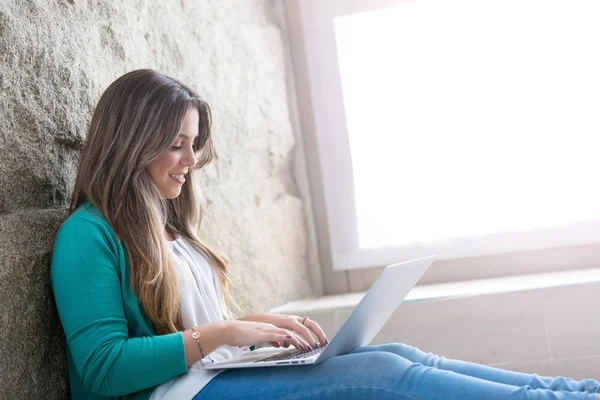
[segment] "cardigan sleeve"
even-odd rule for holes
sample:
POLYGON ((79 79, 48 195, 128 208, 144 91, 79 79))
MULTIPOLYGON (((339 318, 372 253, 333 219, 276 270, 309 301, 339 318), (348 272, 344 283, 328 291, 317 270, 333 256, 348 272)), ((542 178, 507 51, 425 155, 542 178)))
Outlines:
POLYGON ((88 220, 74 217, 67 220, 58 232, 52 257, 51 274, 52 286, 60 319, 64 329, 68 348, 84 388, 95 394, 110 397, 123 396, 159 385, 177 376, 188 372, 182 332, 150 337, 128 337, 128 323, 124 311, 118 258, 114 251, 114 238, 107 234, 105 229, 98 224, 88 220))

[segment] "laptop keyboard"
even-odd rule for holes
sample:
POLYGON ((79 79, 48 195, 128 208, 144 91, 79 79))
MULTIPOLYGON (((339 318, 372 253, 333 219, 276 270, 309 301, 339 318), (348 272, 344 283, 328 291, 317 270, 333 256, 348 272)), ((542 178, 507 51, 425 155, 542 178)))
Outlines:
POLYGON ((306 352, 302 350, 295 349, 276 354, 260 360, 254 361, 257 362, 277 361, 284 360, 292 360, 308 358, 320 354, 324 351, 326 346, 322 346, 322 347, 314 349, 310 351, 306 352))

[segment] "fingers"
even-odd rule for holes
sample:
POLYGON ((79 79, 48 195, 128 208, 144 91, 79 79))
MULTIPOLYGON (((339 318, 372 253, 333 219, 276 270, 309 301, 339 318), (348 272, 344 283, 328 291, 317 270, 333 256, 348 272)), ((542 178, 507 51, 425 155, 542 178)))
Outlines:
POLYGON ((292 331, 292 333, 296 338, 301 346, 300 347, 301 350, 305 351, 309 351, 313 349, 314 347, 307 341, 305 339, 301 334, 296 332, 292 331))
POLYGON ((312 345, 316 347, 320 347, 320 345, 324 345, 328 343, 328 341, 324 332, 317 322, 310 319, 308 317, 304 318, 299 318, 298 324, 300 325, 299 330, 305 338, 311 340, 312 345), (316 335, 318 339, 318 344, 314 339, 312 333, 316 335), (304 322, 304 324, 301 323, 304 322))
POLYGON ((293 346, 297 349, 307 351, 317 348, 329 343, 322 329, 318 323, 308 318, 304 318, 297 316, 289 316, 292 318, 286 318, 285 324, 281 324, 280 327, 272 324, 266 323, 268 326, 264 333, 269 335, 261 338, 263 342, 269 342, 275 347, 288 347, 293 346), (315 340, 315 335, 318 340, 315 340), (276 341, 277 345, 274 344, 276 341))
POLYGON ((262 342, 269 342, 269 343, 273 342, 282 343, 286 341, 288 341, 292 339, 291 335, 287 333, 282 334, 278 333, 270 333, 272 334, 267 334, 263 336, 262 340, 259 341, 262 342))
POLYGON ((303 325, 299 322, 297 322, 294 327, 294 330, 300 334, 305 340, 303 340, 304 344, 308 347, 308 351, 316 348, 319 347, 310 331, 307 326, 303 325))
POLYGON ((272 326, 271 330, 275 330, 278 338, 277 340, 267 339, 270 342, 277 342, 277 347, 282 346, 286 348, 291 345, 300 350, 306 350, 306 345, 302 343, 300 339, 294 333, 289 331, 285 329, 279 328, 275 326, 272 326))
POLYGON ((281 328, 274 325, 270 326, 280 332, 286 332, 287 335, 291 336, 282 341, 277 342, 279 345, 286 348, 292 346, 299 350, 306 351, 312 350, 315 346, 314 341, 310 335, 310 331, 304 327, 306 331, 311 339, 309 343, 301 336, 301 332, 297 334, 294 330, 299 327, 296 318, 291 318, 283 324, 281 325, 286 327, 285 328, 281 327, 281 328))
POLYGON ((309 319, 307 319, 306 322, 309 322, 309 327, 317 336, 318 337, 321 344, 324 345, 328 344, 329 342, 327 338, 325 333, 317 322, 309 319))
POLYGON ((300 350, 305 350, 307 347, 300 338, 291 331, 287 329, 278 327, 269 323, 246 321, 235 321, 233 325, 235 329, 231 332, 231 338, 227 344, 231 345, 242 346, 260 343, 269 343, 276 347, 284 346, 288 347, 291 345, 300 350), (285 344, 287 341, 287 346, 285 344))

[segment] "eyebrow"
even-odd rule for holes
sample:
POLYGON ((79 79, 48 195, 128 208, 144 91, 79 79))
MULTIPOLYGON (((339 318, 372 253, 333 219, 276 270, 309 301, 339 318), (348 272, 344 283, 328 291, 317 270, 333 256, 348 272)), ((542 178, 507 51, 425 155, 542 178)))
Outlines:
MULTIPOLYGON (((188 140, 190 140, 190 137, 188 135, 181 133, 178 136, 178 137, 182 137, 188 140)), ((194 139, 198 137, 198 135, 197 135, 193 137, 195 138, 194 139)))

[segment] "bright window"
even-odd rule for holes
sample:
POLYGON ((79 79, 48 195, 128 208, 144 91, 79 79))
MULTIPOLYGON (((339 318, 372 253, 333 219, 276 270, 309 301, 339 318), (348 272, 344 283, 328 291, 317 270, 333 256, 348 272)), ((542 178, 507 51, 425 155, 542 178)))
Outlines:
POLYGON ((493 1, 469 0, 428 0, 400 7, 336 18, 334 23, 354 177, 360 247, 374 247, 554 226, 600 217, 600 185, 595 184, 600 174, 598 138, 600 134, 600 27, 598 21, 600 2, 531 0, 493 1))
POLYGON ((321 82, 321 115, 315 110, 322 151, 329 218, 335 268, 361 267, 432 254, 448 258, 600 242, 600 156, 600 71, 600 2, 593 0, 558 1, 554 0, 417 0, 389 8, 369 10, 369 6, 353 10, 349 2, 312 2, 314 9, 330 16, 314 23, 331 24, 331 30, 318 30, 325 44, 315 45, 315 54, 329 50, 313 69, 314 83, 321 82), (336 149, 346 148, 350 156, 329 154, 336 149), (319 129, 319 118, 329 118, 320 125, 329 129, 319 129), (331 80, 332 71, 337 71, 337 82, 331 80))

